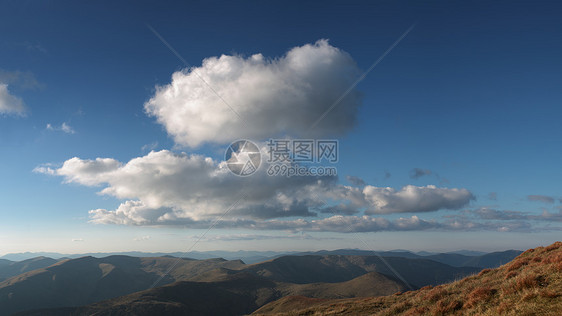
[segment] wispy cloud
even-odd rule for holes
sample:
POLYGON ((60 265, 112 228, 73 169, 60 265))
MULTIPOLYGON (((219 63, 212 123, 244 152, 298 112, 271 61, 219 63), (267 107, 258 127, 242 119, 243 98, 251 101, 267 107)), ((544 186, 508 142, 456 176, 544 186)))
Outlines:
POLYGON ((385 180, 390 178, 392 176, 390 172, 386 170, 384 172, 384 178, 385 180))
POLYGON ((304 233, 299 233, 284 235, 273 235, 251 234, 226 234, 207 236, 202 237, 195 235, 189 238, 193 240, 208 241, 236 241, 259 240, 272 240, 287 239, 304 240, 308 240, 319 239, 303 232, 304 233))
POLYGON ((144 152, 148 152, 154 150, 158 147, 159 143, 156 141, 148 144, 146 144, 141 147, 141 150, 144 154, 144 152))
POLYGON ((150 237, 152 236, 146 235, 145 236, 137 237, 132 240, 137 241, 146 241, 152 238, 150 237))
POLYGON ((366 182, 362 179, 358 177, 354 176, 346 176, 346 179, 351 183, 357 186, 362 186, 366 185, 366 182))
POLYGON ((8 85, 15 86, 22 90, 37 90, 42 89, 46 86, 38 81, 33 73, 28 71, 9 71, 0 69, 0 83, 8 85))
POLYGON ((63 132, 67 134, 75 134, 75 131, 68 123, 64 122, 59 126, 53 126, 53 125, 49 123, 46 125, 46 129, 50 131, 59 131, 63 132))
POLYGON ((29 53, 33 53, 48 54, 48 52, 46 48, 38 42, 23 41, 13 42, 9 42, 5 41, 1 44, 6 48, 17 50, 21 52, 22 51, 29 53))
POLYGON ((551 204, 555 202, 555 200, 553 197, 542 195, 528 195, 527 198, 530 201, 535 201, 540 202, 549 203, 551 204))
POLYGON ((0 82, 0 114, 21 116, 25 116, 27 112, 27 108, 25 104, 22 99, 16 96, 12 95, 8 89, 8 85, 0 82))
POLYGON ((483 207, 473 210, 467 210, 463 211, 463 214, 477 217, 478 218, 488 220, 496 220, 509 221, 514 220, 537 221, 562 222, 562 209, 558 209, 558 212, 550 212, 544 208, 540 214, 535 213, 507 210, 500 210, 483 207))
POLYGON ((415 168, 410 171, 410 178, 414 179, 418 179, 422 177, 431 175, 432 173, 432 171, 428 169, 415 168))

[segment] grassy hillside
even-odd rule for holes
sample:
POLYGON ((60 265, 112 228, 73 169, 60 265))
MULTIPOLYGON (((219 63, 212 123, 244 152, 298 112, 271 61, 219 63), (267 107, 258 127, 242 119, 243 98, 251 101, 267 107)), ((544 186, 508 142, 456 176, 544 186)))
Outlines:
POLYGON ((549 246, 528 250, 510 262, 496 269, 485 269, 474 275, 452 283, 432 287, 428 286, 416 291, 405 292, 383 297, 373 298, 333 300, 321 300, 304 297, 286 297, 266 305, 256 311, 254 315, 450 315, 562 315, 562 241, 549 246))

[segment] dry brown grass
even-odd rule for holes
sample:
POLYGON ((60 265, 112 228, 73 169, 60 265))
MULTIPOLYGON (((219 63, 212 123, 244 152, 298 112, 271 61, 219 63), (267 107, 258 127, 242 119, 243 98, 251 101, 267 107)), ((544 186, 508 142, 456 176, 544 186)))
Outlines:
POLYGON ((544 261, 546 264, 551 263, 555 263, 562 262, 562 253, 555 252, 550 254, 544 258, 544 261))
POLYGON ((533 275, 526 275, 526 276, 519 278, 516 283, 515 288, 517 291, 521 291, 521 290, 530 288, 537 287, 539 283, 538 281, 538 277, 533 275))
POLYGON ((405 316, 410 316, 425 315, 430 310, 426 307, 422 306, 418 307, 414 307, 404 313, 405 316))
POLYGON ((518 273, 514 271, 510 271, 512 272, 508 272, 505 276, 504 279, 506 279, 506 280, 514 277, 518 275, 518 273))
POLYGON ((478 274, 479 277, 484 275, 485 274, 486 274, 491 271, 493 270, 491 269, 485 269, 481 270, 478 274))
POLYGON ((556 298, 562 296, 562 293, 553 292, 552 290, 543 290, 538 294, 542 296, 542 297, 551 298, 556 298))
POLYGON ((442 300, 437 303, 436 307, 433 308, 433 313, 438 314, 447 314, 460 309, 464 306, 462 302, 458 300, 454 300, 450 302, 446 300, 442 300))
POLYGON ((358 300, 354 299, 338 300, 339 308, 329 308, 330 304, 322 304, 280 315, 465 315, 562 315, 562 242, 557 242, 547 247, 541 247, 527 250, 511 262, 496 269, 486 269, 477 274, 452 283, 433 287, 427 286, 416 291, 410 291, 396 295, 358 300))
POLYGON ((528 264, 530 260, 530 258, 523 258, 519 259, 515 259, 507 268, 507 271, 512 271, 517 270, 524 266, 528 264))
POLYGON ((558 243, 555 243, 544 248, 545 251, 547 252, 558 249, 560 246, 560 242, 556 242, 558 243))
POLYGON ((497 291, 498 290, 488 287, 479 287, 472 291, 467 297, 467 306, 470 307, 474 306, 483 301, 488 301, 497 291))
POLYGON ((433 289, 429 291, 430 292, 426 294, 425 299, 431 302, 435 302, 439 300, 443 297, 447 295, 447 291, 443 288, 441 287, 437 287, 433 289))

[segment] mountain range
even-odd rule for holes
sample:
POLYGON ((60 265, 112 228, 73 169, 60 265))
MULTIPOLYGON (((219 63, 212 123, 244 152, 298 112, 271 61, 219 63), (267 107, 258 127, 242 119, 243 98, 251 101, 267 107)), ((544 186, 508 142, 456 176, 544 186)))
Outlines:
POLYGON ((247 264, 240 260, 179 258, 170 256, 158 257, 137 257, 116 255, 100 258, 89 256, 73 259, 54 259, 42 257, 16 262, 0 259, 0 275, 7 279, 0 282, 0 316, 15 313, 22 315, 124 315, 132 313, 139 315, 168 314, 235 315, 248 314, 266 304, 288 296, 301 296, 320 300, 388 295, 401 291, 417 289, 429 285, 433 286, 461 278, 479 271, 486 266, 502 264, 510 256, 514 257, 520 252, 516 251, 492 253, 473 257, 452 253, 424 256, 404 251, 376 253, 357 250, 338 250, 287 255, 253 264, 247 264))
MULTIPOLYGON (((2 266, 2 262, 7 260, 9 262, 20 261, 42 257, 57 259, 71 259, 89 256, 100 258, 117 255, 137 257, 158 257, 169 256, 183 258, 199 259, 200 260, 216 258, 223 258, 227 260, 241 260, 248 264, 256 263, 288 255, 305 255, 309 254, 314 255, 336 255, 385 256, 412 258, 425 258, 439 261, 441 256, 445 258, 459 256, 459 261, 466 261, 465 266, 471 266, 469 260, 486 255, 495 258, 498 252, 488 253, 476 251, 464 250, 443 253, 425 252, 427 251, 414 252, 400 249, 387 251, 376 251, 353 249, 340 249, 336 250, 324 250, 313 252, 286 252, 264 251, 190 251, 189 253, 179 252, 166 253, 162 252, 156 252, 152 253, 136 251, 122 252, 67 254, 52 252, 35 252, 11 253, 0 257, 0 267, 2 266)), ((520 254, 522 251, 517 250, 508 250, 502 252, 508 254, 507 259, 515 253, 520 254)), ((497 264, 493 261, 492 265, 497 264)))

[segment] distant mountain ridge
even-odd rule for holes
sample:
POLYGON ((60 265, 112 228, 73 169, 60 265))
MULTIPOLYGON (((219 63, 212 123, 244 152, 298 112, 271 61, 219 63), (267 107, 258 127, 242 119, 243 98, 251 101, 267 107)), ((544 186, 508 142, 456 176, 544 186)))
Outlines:
POLYGON ((93 257, 100 258, 116 255, 121 255, 135 257, 160 257, 169 256, 181 258, 186 258, 202 260, 217 258, 223 258, 229 260, 242 260, 247 263, 255 263, 267 260, 279 256, 297 253, 295 252, 256 251, 212 251, 204 252, 192 251, 188 253, 182 252, 172 252, 168 253, 164 252, 150 252, 130 251, 128 252, 104 252, 92 253, 70 254, 66 254, 51 252, 35 252, 11 253, 0 257, 0 266, 2 266, 2 260, 17 261, 27 260, 38 257, 47 257, 55 259, 72 259, 89 256, 93 257))
MULTIPOLYGON (((497 267, 510 261, 517 256, 522 253, 522 251, 516 250, 511 250, 487 253, 472 256, 461 254, 455 252, 421 255, 408 251, 403 250, 383 251, 375 251, 352 249, 343 249, 328 251, 324 250, 315 252, 301 252, 294 255, 347 255, 370 256, 393 257, 410 258, 427 259, 439 262, 456 267, 468 267, 491 268, 497 267)), ((460 251, 464 252, 468 251, 460 251)))
POLYGON ((379 255, 385 257, 422 258, 429 259, 448 264, 452 264, 456 266, 470 266, 487 268, 497 266, 510 260, 522 252, 519 250, 510 250, 498 252, 485 253, 476 251, 464 250, 442 253, 426 252, 422 251, 418 252, 414 252, 400 249, 387 251, 375 251, 355 249, 339 249, 335 250, 327 250, 300 252, 253 251, 204 251, 206 252, 193 251, 188 253, 180 252, 173 252, 169 253, 161 252, 142 252, 138 251, 98 253, 66 254, 50 252, 39 252, 11 253, 0 257, 0 267, 2 267, 2 260, 19 261, 40 257, 46 257, 56 259, 70 259, 90 256, 100 258, 116 255, 122 255, 136 257, 160 257, 169 256, 181 258, 188 258, 202 260, 216 258, 223 258, 227 260, 241 260, 249 264, 257 263, 287 255, 355 255, 364 256, 379 255), (490 259, 501 253, 509 253, 509 255, 499 258, 498 260, 490 259), (481 257, 484 256, 489 259, 482 260, 476 259, 472 260, 468 257, 481 257), (456 255, 464 256, 455 260, 456 255))
POLYGON ((16 276, 26 272, 42 268, 47 267, 54 264, 59 261, 54 259, 45 257, 37 257, 35 258, 29 259, 17 262, 6 260, 0 260, 0 282, 14 276, 16 276))

